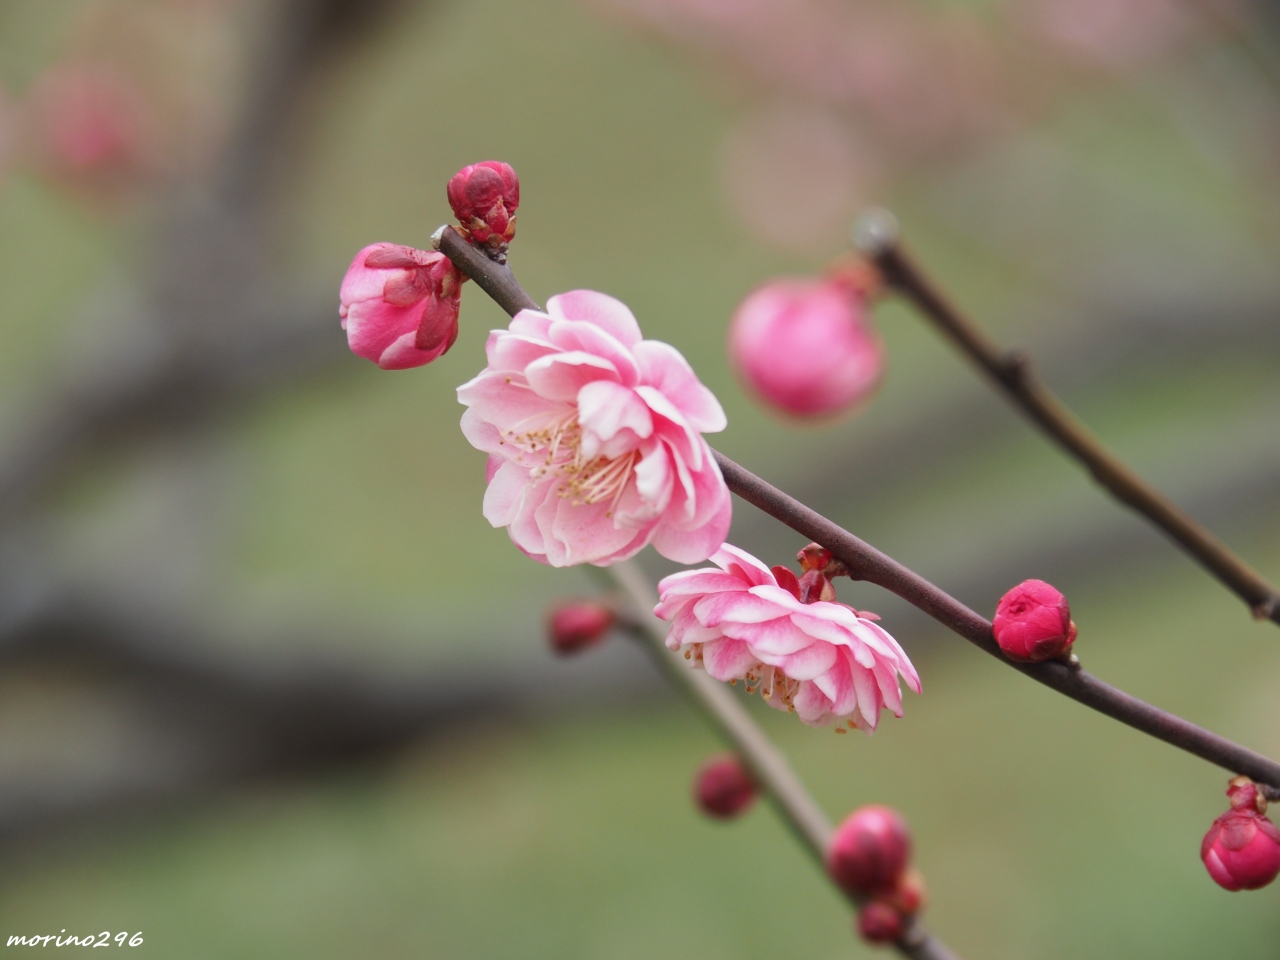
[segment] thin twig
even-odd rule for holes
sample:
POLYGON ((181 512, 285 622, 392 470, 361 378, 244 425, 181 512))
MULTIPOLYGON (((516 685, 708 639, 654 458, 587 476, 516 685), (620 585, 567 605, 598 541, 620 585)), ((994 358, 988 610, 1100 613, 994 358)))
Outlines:
MULTIPOLYGON (((1082 670, 1057 661, 1022 665, 1005 659, 993 637, 991 623, 936 586, 821 515, 717 452, 716 458, 730 491, 832 552, 849 567, 855 577, 886 588, 1007 665, 1085 705, 1145 733, 1235 773, 1280 788, 1280 764, 1268 758, 1117 689, 1082 670)), ((510 314, 537 306, 515 279, 509 268, 492 262, 453 230, 444 230, 437 247, 510 314)))
MULTIPOLYGON (((828 819, 781 753, 750 715, 744 704, 725 687, 702 671, 688 668, 666 648, 667 625, 652 614, 658 596, 641 570, 628 560, 599 571, 622 591, 629 607, 631 631, 669 680, 700 711, 725 741, 733 746, 794 836, 821 866, 832 830, 828 819)), ((958 960, 957 956, 920 924, 913 922, 896 946, 902 954, 915 960, 958 960)))
POLYGON ((996 384, 1040 430, 1080 462, 1107 491, 1158 526, 1210 573, 1247 603, 1255 617, 1280 623, 1280 592, 1218 539, 1111 453, 1038 378, 1029 355, 1021 351, 1004 351, 954 305, 923 272, 899 241, 895 222, 887 213, 876 211, 863 218, 855 229, 856 243, 880 268, 888 285, 902 293, 996 384))

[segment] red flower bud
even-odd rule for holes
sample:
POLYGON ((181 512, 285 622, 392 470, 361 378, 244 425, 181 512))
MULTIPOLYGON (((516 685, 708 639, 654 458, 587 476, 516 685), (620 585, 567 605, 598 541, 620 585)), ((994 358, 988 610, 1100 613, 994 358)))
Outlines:
POLYGON ((484 161, 463 168, 450 179, 447 188, 449 202, 465 233, 477 243, 487 246, 499 259, 503 259, 509 243, 515 234, 516 222, 515 212, 519 204, 519 180, 513 168, 501 161, 484 161))
POLYGON ((614 626, 616 618, 612 609, 606 605, 596 601, 585 600, 565 602, 552 608, 548 616, 548 635, 553 651, 564 656, 572 655, 599 643, 614 626))
POLYGON ((1231 781, 1227 792, 1232 809, 1216 819, 1202 842, 1201 858, 1212 879, 1222 887, 1230 891, 1259 889, 1271 883, 1280 873, 1280 831, 1264 814, 1266 807, 1266 799, 1249 778, 1237 777, 1231 781))
POLYGON ((719 819, 728 819, 736 817, 748 809, 755 799, 757 787, 753 778, 735 755, 725 754, 713 758, 703 765, 696 777, 694 787, 695 800, 700 809, 709 816, 719 819))
POLYGON ((901 938, 904 928, 903 916, 889 904, 878 900, 874 900, 864 905, 859 911, 857 918, 857 929, 860 936, 869 943, 876 944, 893 943, 901 938))
POLYGON ((910 835, 905 819, 896 811, 886 806, 870 805, 859 809, 844 820, 835 831, 826 854, 826 869, 832 880, 850 895, 863 897, 886 893, 894 888, 907 865, 910 849, 910 835))
POLYGON ((907 869, 899 878, 897 884, 889 894, 881 899, 903 916, 912 916, 924 909, 928 901, 927 890, 922 873, 915 867, 907 869))
POLYGON ((999 603, 993 622, 993 633, 1001 649, 1009 659, 1020 662, 1042 661, 1067 654, 1076 638, 1078 629, 1070 617, 1070 608, 1064 596, 1050 584, 1035 579, 1025 581, 1006 593, 999 603))

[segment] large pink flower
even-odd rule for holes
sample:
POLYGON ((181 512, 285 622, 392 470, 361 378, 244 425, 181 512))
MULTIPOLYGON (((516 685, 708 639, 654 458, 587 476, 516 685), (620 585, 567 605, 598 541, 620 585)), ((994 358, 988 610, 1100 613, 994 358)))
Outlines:
POLYGON ((756 558, 726 543, 710 558, 721 569, 705 568, 677 573, 659 582, 660 601, 654 613, 673 624, 666 644, 720 681, 745 679, 749 693, 757 688, 768 703, 779 710, 793 710, 806 725, 819 726, 845 719, 852 725, 873 732, 881 709, 886 706, 897 716, 903 715, 899 674, 913 691, 920 692, 919 676, 896 640, 869 618, 840 603, 821 600, 805 604, 756 558))
POLYGON ((361 250, 350 265, 341 286, 339 314, 352 351, 388 370, 411 368, 428 363, 447 352, 457 338, 461 288, 465 279, 444 254, 388 243, 376 243, 361 250))
POLYGON ((492 331, 487 344, 488 368, 457 391, 467 409, 461 429, 472 445, 490 455, 484 515, 494 526, 506 526, 514 543, 529 556, 555 567, 588 562, 603 566, 632 556, 650 542, 665 557, 689 564, 705 559, 722 544, 732 512, 728 490, 702 433, 722 430, 727 423, 720 404, 673 347, 643 338, 632 312, 618 300, 593 291, 575 291, 550 298, 546 312, 522 310, 505 330, 492 331))

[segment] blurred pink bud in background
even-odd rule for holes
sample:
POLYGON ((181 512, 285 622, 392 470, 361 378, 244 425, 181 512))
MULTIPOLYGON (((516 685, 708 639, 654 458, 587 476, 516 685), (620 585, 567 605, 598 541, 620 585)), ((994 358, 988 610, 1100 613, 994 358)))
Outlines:
POLYGON ((851 896, 869 897, 891 892, 907 868, 911 843, 909 829, 903 816, 891 807, 870 804, 854 811, 837 827, 831 839, 825 858, 826 869, 832 880, 851 896))
POLYGON ((25 101, 24 132, 36 165, 46 173, 79 187, 118 189, 149 173, 154 163, 149 116, 145 101, 136 84, 120 71, 107 64, 78 59, 53 66, 38 78, 25 101))
POLYGON ((732 210, 756 237, 779 248, 800 251, 824 250, 841 241, 854 214, 870 202, 878 181, 880 162, 873 152, 853 135, 847 125, 821 108, 792 103, 773 107, 742 120, 730 134, 721 150, 723 181, 732 210))
POLYGON ((376 243, 359 251, 348 270, 340 288, 340 317, 352 351, 388 370, 411 368, 428 363, 447 352, 457 337, 461 287, 464 278, 444 255, 389 243, 376 243))
POLYGON ((552 649, 559 655, 572 655, 600 643, 614 626, 616 618, 612 609, 604 603, 591 600, 579 600, 560 603, 551 609, 548 618, 548 635, 552 649))
POLYGON ((1040 36, 1070 56, 1101 66, 1120 68, 1139 64, 1163 53, 1184 37, 1190 28, 1184 5, 1175 0, 1031 0, 1024 14, 1033 28, 1040 36))
POLYGON ((904 931, 903 916, 889 904, 879 900, 873 900, 862 906, 857 913, 856 927, 861 939, 872 944, 890 944, 900 939, 904 931))
POLYGON ((1077 636, 1077 627, 1071 619, 1068 602, 1061 592, 1046 582, 1032 579, 1025 581, 1006 593, 999 602, 993 622, 993 633, 1001 649, 1009 659, 1021 662, 1034 662, 1061 656, 1069 651, 1077 636))
POLYGON ((519 204, 520 192, 519 180, 513 168, 507 164, 499 161, 484 161, 462 168, 452 177, 447 186, 447 196, 452 209, 464 229, 474 241, 500 253, 505 251, 516 230, 516 210, 519 204))
POLYGON ((781 279, 767 283, 750 294, 736 310, 729 330, 729 353, 737 373, 754 394, 770 406, 790 416, 806 418, 827 416, 847 410, 873 393, 882 375, 884 360, 881 339, 868 319, 864 294, 839 276, 823 280, 781 279))
POLYGON ((720 547, 729 529, 732 508, 729 491, 703 433, 723 431, 727 423, 722 407, 678 351, 666 343, 644 339, 633 313, 618 300, 598 292, 581 290, 550 297, 546 312, 523 309, 505 330, 492 330, 486 348, 488 367, 458 390, 458 400, 468 408, 460 424, 468 442, 491 456, 483 515, 495 526, 505 527, 517 547, 536 560, 556 567, 585 563, 605 566, 634 555, 651 542, 664 557, 688 564, 704 560, 720 547))
POLYGON ((1232 809, 1216 819, 1202 842, 1201 857, 1212 879, 1228 891, 1253 890, 1269 885, 1280 873, 1280 831, 1265 815, 1266 801, 1254 783, 1245 777, 1237 777, 1230 781, 1227 792, 1232 809))
POLYGON ((699 771, 694 781, 694 797, 699 808, 707 815, 719 819, 732 819, 745 812, 754 802, 757 792, 756 782, 737 756, 730 754, 715 756, 705 763, 699 771))
POLYGON ((910 867, 900 876, 890 892, 878 897, 903 916, 912 916, 924 909, 927 903, 927 890, 923 875, 917 868, 910 867))

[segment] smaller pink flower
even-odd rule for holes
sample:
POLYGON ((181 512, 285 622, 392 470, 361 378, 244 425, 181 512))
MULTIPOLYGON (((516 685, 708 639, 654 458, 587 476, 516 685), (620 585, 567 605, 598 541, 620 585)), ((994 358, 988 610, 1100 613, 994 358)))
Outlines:
POLYGON ((388 243, 375 243, 358 252, 341 284, 339 314, 352 351, 388 370, 404 369, 427 364, 447 352, 458 336, 458 318, 463 277, 445 255, 388 243))
POLYGON ((918 694, 921 682, 913 666, 896 641, 867 615, 830 600, 801 601, 799 584, 794 575, 781 577, 746 552, 725 543, 710 559, 720 568, 702 568, 674 574, 660 581, 656 615, 672 624, 666 645, 674 650, 682 650, 693 665, 722 681, 746 680, 748 693, 757 690, 773 708, 796 712, 802 722, 816 727, 847 719, 850 726, 874 731, 882 708, 887 707, 897 716, 903 715, 899 676, 918 694))
POLYGON ((1280 831, 1265 814, 1266 801, 1254 783, 1244 776, 1231 780, 1227 793, 1232 809, 1216 819, 1202 842, 1201 857, 1212 879, 1228 891, 1253 890, 1269 885, 1280 873, 1280 831))
POLYGON ((729 334, 729 354, 741 377, 756 395, 768 404, 791 416, 806 418, 827 416, 844 411, 872 394, 883 371, 883 348, 879 337, 867 318, 864 292, 845 278, 836 276, 825 280, 789 279, 771 281, 750 294, 735 311, 729 334))
POLYGON ((1071 618, 1068 602, 1061 592, 1046 582, 1032 579, 1025 581, 1006 593, 999 602, 993 622, 993 634, 1001 649, 1009 659, 1019 662, 1034 662, 1062 656, 1069 651, 1077 636, 1077 629, 1071 618))

